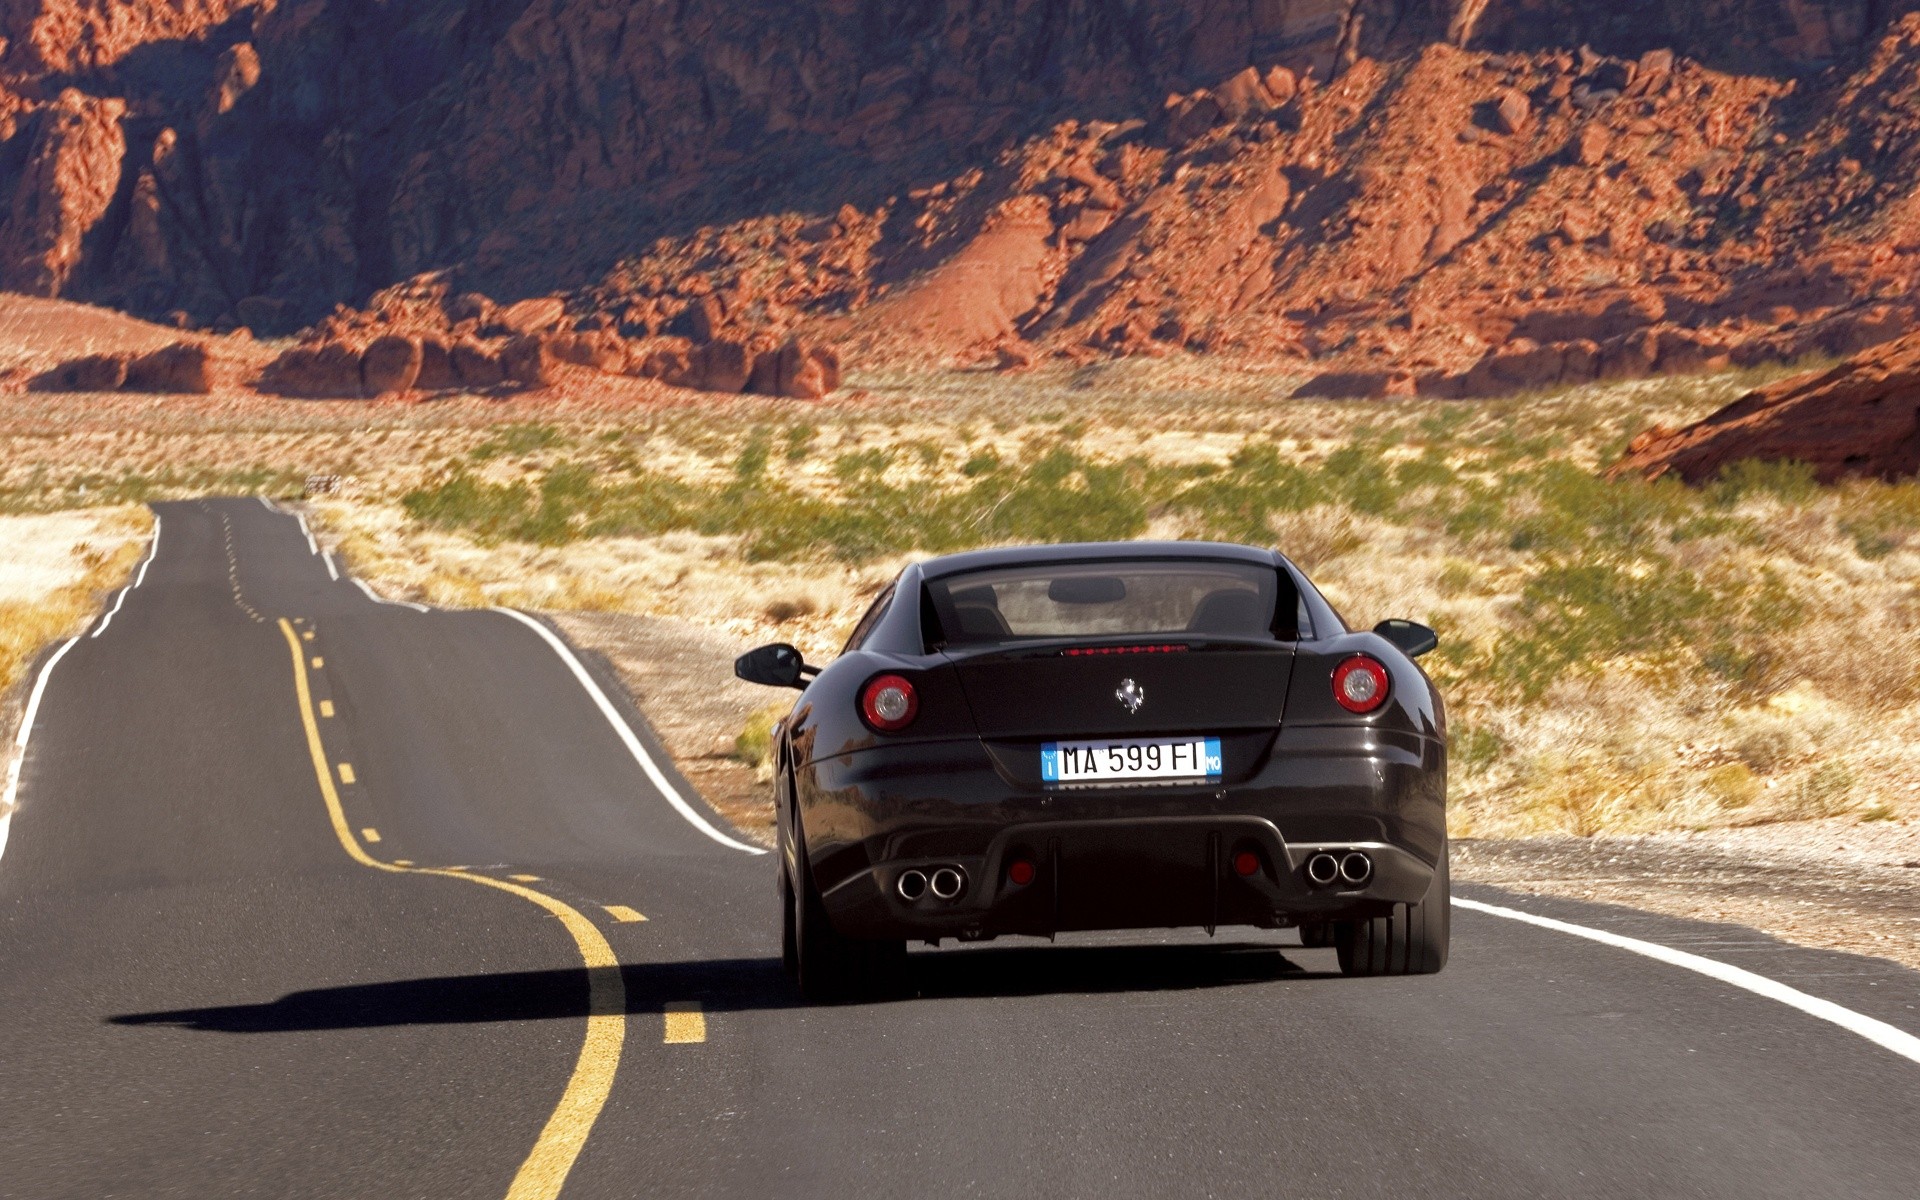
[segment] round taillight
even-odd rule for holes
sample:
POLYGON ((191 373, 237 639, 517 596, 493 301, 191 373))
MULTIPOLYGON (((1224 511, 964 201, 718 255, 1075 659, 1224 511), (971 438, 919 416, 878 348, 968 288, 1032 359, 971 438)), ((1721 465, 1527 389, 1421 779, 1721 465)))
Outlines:
POLYGON ((1260 871, 1260 859, 1254 852, 1244 850, 1235 855, 1233 862, 1233 867, 1237 874, 1243 877, 1251 877, 1260 871))
POLYGON ((911 683, 902 676, 888 674, 876 677, 867 684, 862 693, 861 702, 862 714, 869 725, 880 731, 893 732, 905 728, 914 720, 918 710, 917 695, 911 683))
POLYGON ((1010 882, 1018 886, 1025 886, 1031 883, 1036 875, 1035 864, 1030 860, 1022 858, 1013 860, 1008 867, 1008 877, 1010 882))
POLYGON ((1334 698, 1346 710, 1360 714, 1373 712, 1383 705, 1389 693, 1389 678, 1386 668, 1375 659, 1362 655, 1355 655, 1341 662, 1335 669, 1332 679, 1334 698))

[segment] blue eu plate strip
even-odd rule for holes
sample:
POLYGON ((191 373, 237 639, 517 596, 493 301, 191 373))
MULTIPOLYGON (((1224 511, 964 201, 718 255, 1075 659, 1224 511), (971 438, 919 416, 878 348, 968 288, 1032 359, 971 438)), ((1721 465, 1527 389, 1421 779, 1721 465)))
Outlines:
MULTIPOLYGON (((1219 779, 1224 773, 1221 740, 1215 737, 1192 740, 1202 742, 1201 771, 1193 775, 1161 776, 1170 779, 1203 777, 1211 781, 1219 779)), ((1041 776, 1044 783, 1058 783, 1063 781, 1062 768, 1063 756, 1061 743, 1045 743, 1041 748, 1041 776)), ((1084 750, 1092 746, 1123 745, 1128 743, 1083 743, 1064 743, 1072 750, 1084 750)), ((1153 779, 1157 776, 1142 774, 1132 778, 1153 779)), ((1157 744, 1166 745, 1183 739, 1169 739, 1157 744)), ((1083 774, 1075 778, 1082 779, 1088 778, 1083 774)), ((1129 776, 1111 776, 1123 779, 1129 776)))

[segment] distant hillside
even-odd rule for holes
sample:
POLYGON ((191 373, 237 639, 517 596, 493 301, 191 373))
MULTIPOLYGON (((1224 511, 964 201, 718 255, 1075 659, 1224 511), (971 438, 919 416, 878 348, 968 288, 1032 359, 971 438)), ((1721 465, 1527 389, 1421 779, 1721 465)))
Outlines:
POLYGON ((1860 348, 1916 327, 1911 285, 1920 243, 1920 4, 1851 0, 972 0, 690 0, 672 5, 593 0, 9 0, 0 5, 0 288, 109 304, 144 317, 287 332, 428 271, 503 300, 553 293, 631 334, 808 328, 875 356, 913 353, 1020 363, 1040 354, 1158 353, 1177 346, 1300 361, 1322 394, 1474 393, 1860 348))

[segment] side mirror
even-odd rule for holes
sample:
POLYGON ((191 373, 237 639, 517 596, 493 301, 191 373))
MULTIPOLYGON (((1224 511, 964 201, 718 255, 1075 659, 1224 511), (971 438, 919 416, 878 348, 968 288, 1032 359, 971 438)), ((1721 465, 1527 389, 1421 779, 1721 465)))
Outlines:
POLYGON ((755 648, 735 659, 734 668, 737 677, 751 683, 779 687, 803 687, 802 678, 817 672, 806 665, 799 650, 790 644, 776 643, 755 648))
POLYGON ((1433 629, 1417 622, 1399 619, 1388 619, 1375 626, 1373 632, 1385 638, 1411 658, 1417 658, 1434 650, 1438 644, 1438 635, 1433 629))

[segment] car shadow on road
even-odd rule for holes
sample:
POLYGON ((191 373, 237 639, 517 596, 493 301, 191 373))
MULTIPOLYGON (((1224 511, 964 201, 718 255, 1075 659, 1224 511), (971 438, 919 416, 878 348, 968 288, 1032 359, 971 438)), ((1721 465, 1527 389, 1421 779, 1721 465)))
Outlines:
MULTIPOLYGON (((971 948, 910 956, 897 988, 872 1002, 1187 990, 1330 977, 1334 972, 1302 969, 1299 948, 1249 944, 971 948)), ((446 976, 352 984, 294 992, 272 1001, 123 1014, 106 1018, 118 1026, 157 1026, 226 1033, 272 1033, 437 1024, 537 1021, 588 1016, 587 971, 569 969, 446 976)), ((731 958, 622 966, 629 1014, 659 1013, 670 1003, 697 1001, 708 1012, 775 1010, 808 1006, 774 958, 731 958)))

